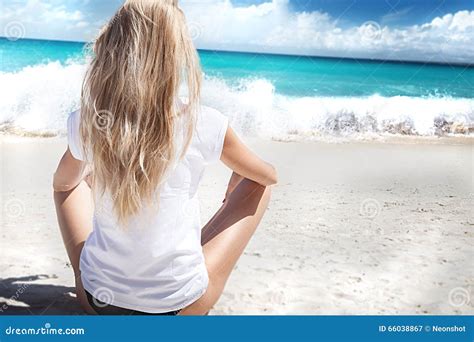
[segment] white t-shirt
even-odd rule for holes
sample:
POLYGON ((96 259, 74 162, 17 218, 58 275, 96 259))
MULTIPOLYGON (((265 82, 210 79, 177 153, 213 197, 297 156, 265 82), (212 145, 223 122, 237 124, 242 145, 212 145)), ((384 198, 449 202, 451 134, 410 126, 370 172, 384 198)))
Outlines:
MULTIPOLYGON (((201 245, 201 231, 200 212, 197 191, 205 166, 220 159, 228 123, 227 118, 217 111, 208 107, 202 107, 197 119, 195 131, 189 147, 183 159, 178 162, 159 189, 159 205, 146 207, 138 214, 130 219, 128 226, 124 229, 118 225, 110 194, 96 195, 92 232, 85 243, 80 259, 81 278, 85 289, 95 297, 109 304, 129 309, 150 313, 157 313, 173 311, 184 308, 202 296, 208 285, 208 276, 201 245)), ((68 120, 68 138, 69 148, 75 159, 84 160, 84 156, 79 131, 80 111, 71 114, 68 120)))

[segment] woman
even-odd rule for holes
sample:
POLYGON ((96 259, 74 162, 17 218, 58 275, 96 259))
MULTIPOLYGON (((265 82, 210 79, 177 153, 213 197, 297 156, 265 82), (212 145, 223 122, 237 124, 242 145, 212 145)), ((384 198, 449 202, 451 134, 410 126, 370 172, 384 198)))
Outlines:
POLYGON ((199 105, 201 76, 198 58, 186 27, 184 15, 177 5, 177 0, 127 0, 100 34, 94 45, 94 56, 84 81, 80 111, 71 114, 68 120, 68 148, 61 160, 54 176, 54 190, 59 224, 76 279, 77 296, 83 308, 89 313, 108 314, 138 314, 193 315, 206 314, 217 301, 232 270, 264 214, 270 197, 270 186, 278 181, 275 169, 260 159, 239 140, 224 116, 215 110, 199 105), (200 226, 197 188, 205 166, 220 160, 233 171, 223 205, 204 227, 200 226), (184 104, 177 96, 181 84, 187 87, 187 99, 184 104))

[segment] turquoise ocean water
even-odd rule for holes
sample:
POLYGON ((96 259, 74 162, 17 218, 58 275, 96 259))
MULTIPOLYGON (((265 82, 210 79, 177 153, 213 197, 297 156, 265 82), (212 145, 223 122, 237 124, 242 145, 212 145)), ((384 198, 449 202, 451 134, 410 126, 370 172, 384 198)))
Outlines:
MULTIPOLYGON (((220 110, 231 118, 233 125, 246 134, 282 138, 290 136, 304 138, 341 135, 358 137, 391 134, 430 135, 449 134, 468 134, 474 122, 474 67, 432 64, 378 61, 211 51, 199 51, 205 77, 202 102, 220 110)), ((80 43, 22 39, 15 42, 0 38, 0 125, 13 131, 62 133, 67 114, 78 106, 81 83, 86 64, 85 44, 80 43)))

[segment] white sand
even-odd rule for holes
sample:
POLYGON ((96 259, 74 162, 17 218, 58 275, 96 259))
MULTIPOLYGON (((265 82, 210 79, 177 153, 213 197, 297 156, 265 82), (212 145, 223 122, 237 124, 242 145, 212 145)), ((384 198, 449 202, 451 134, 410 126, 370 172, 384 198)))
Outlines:
MULTIPOLYGON (((251 146, 279 169, 280 180, 265 218, 233 273, 221 299, 211 314, 474 314, 473 183, 473 144, 450 145, 421 142, 407 144, 373 143, 331 144, 319 143, 288 143, 253 141, 251 146)), ((75 314, 81 312, 72 295, 72 274, 57 226, 50 185, 53 172, 65 146, 64 139, 31 139, 2 137, 0 141, 2 208, 0 250, 0 314, 75 314)), ((220 204, 230 172, 220 165, 208 169, 201 188, 203 222, 220 204)))

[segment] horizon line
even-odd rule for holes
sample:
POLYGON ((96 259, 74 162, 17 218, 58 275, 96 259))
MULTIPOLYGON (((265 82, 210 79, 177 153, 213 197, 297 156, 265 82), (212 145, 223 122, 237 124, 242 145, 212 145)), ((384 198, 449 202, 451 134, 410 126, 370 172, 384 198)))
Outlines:
MULTIPOLYGON (((299 57, 321 59, 336 59, 371 62, 385 62, 403 64, 424 64, 446 66, 474 67, 474 62, 444 62, 436 61, 414 60, 386 59, 381 58, 359 57, 336 56, 332 55, 322 55, 300 54, 283 53, 273 52, 242 51, 220 49, 200 48, 196 48, 197 51, 209 52, 228 53, 254 54, 259 55, 266 55, 288 57, 299 57)), ((55 39, 33 38, 20 38, 17 40, 28 40, 47 41, 82 44, 84 45, 92 43, 90 41, 83 41, 71 40, 55 39)), ((9 40, 9 38, 4 36, 0 36, 0 39, 4 39, 9 40)))

